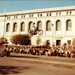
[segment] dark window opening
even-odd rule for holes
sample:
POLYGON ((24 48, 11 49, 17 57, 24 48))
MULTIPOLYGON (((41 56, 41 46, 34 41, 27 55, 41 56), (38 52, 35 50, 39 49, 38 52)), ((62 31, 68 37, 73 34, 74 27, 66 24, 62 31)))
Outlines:
POLYGON ((61 40, 56 40, 56 45, 61 45, 61 40))
POLYGON ((67 40, 67 44, 71 45, 71 40, 67 40))
POLYGON ((31 40, 29 39, 27 40, 21 40, 21 43, 19 44, 24 45, 31 45, 31 40))
POLYGON ((8 22, 6 25, 6 32, 9 32, 10 26, 10 24, 8 22))
POLYGON ((21 25, 20 30, 21 32, 24 31, 24 22, 22 22, 21 25))
POLYGON ((17 23, 14 23, 13 26, 13 32, 17 31, 17 23))

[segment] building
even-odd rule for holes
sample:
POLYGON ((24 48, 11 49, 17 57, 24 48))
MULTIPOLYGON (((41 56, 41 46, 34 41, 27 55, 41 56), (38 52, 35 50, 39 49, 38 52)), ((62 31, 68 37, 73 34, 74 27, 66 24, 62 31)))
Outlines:
POLYGON ((60 43, 62 44, 68 42, 72 42, 73 40, 74 37, 75 39, 75 6, 69 6, 65 7, 51 8, 36 9, 23 11, 12 12, 6 13, 1 13, 0 16, 0 37, 4 37, 8 39, 9 41, 10 39, 13 35, 21 34, 25 35, 26 34, 31 34, 30 30, 31 31, 38 32, 34 35, 33 33, 33 36, 31 38, 31 42, 34 46, 35 45, 38 38, 41 40, 40 44, 46 43, 44 42, 47 40, 49 40, 51 44, 54 43, 57 45, 61 44, 60 43), (37 31, 34 31, 35 30, 37 31))

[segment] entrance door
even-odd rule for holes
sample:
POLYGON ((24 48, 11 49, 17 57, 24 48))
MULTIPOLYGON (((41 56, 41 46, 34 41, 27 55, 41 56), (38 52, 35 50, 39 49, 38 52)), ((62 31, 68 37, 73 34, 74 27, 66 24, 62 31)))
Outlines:
POLYGON ((61 45, 61 40, 56 40, 56 45, 61 45))

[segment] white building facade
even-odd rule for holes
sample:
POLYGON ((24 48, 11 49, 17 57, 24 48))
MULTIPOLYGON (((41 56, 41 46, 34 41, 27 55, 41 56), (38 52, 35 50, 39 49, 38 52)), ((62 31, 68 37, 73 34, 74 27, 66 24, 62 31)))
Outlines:
POLYGON ((44 44, 46 40, 49 40, 51 44, 53 43, 57 45, 61 42, 61 44, 68 42, 72 42, 73 40, 74 37, 75 39, 75 6, 70 6, 68 7, 49 8, 37 9, 22 11, 15 12, 5 13, 1 13, 0 16, 0 37, 4 37, 8 39, 9 40, 10 40, 12 36, 20 34, 26 35, 24 34, 30 34, 30 30, 37 29, 37 31, 38 33, 32 36, 31 39, 31 43, 34 45, 36 45, 37 38, 39 37, 41 40, 40 44, 44 44))

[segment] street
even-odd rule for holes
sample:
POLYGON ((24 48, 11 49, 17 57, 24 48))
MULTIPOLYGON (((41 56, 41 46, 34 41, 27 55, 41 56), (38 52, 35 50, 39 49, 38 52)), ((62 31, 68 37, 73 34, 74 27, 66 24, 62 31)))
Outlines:
POLYGON ((27 58, 23 57, 0 57, 0 75, 75 75, 75 64, 74 66, 75 60, 73 59, 67 58, 65 59, 61 57, 59 59, 58 57, 56 58, 52 57, 54 58, 50 58, 51 60, 51 62, 56 62, 54 64, 51 63, 47 63, 45 62, 44 61, 49 61, 50 62, 49 58, 45 57, 39 58, 34 57, 36 58, 29 58, 25 57, 27 58), (72 64, 70 63, 74 64, 69 66, 67 65, 68 66, 65 65, 59 64, 55 64, 57 62, 58 63, 59 62, 60 64, 62 60, 65 61, 61 63, 65 64, 63 63, 69 63, 72 64), (44 62, 42 62, 39 61, 43 61, 44 62))

